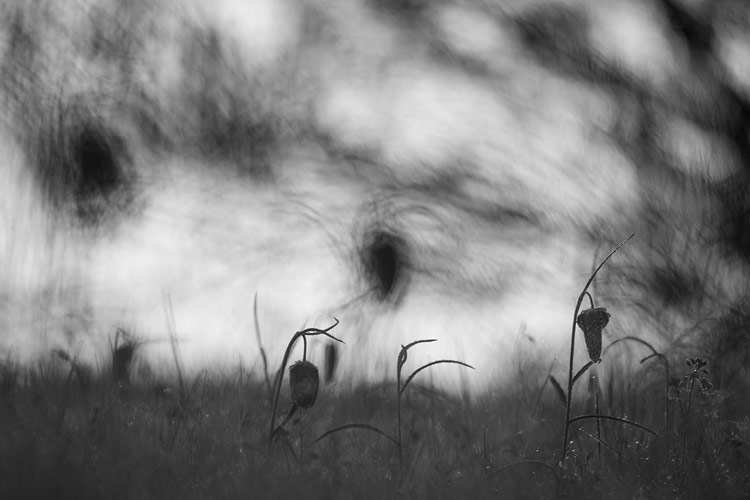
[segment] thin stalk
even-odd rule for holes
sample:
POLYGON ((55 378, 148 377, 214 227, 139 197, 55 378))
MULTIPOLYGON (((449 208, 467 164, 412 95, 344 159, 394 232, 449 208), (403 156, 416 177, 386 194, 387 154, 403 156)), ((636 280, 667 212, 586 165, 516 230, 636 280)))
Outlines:
MULTIPOLYGON (((598 379, 597 377, 596 370, 595 368, 591 376, 594 384, 595 413, 597 415, 601 414, 600 408, 598 379)), ((596 421, 596 425, 598 448, 598 460, 600 471, 602 467, 602 445, 601 426, 601 422, 598 418, 596 421)))
POLYGON ((397 440, 375 427, 368 424, 358 423, 350 423, 337 427, 326 432, 312 442, 317 443, 328 436, 341 431, 348 429, 363 429, 367 430, 372 431, 384 437, 397 446, 399 444, 397 440))
POLYGON ((163 298, 168 331, 175 365, 177 370, 180 398, 183 402, 185 398, 185 384, 183 374, 182 366, 177 345, 176 327, 173 308, 172 306, 171 295, 167 289, 163 289, 163 298))
POLYGON ((406 347, 402 346, 402 350, 399 354, 397 365, 397 382, 396 386, 397 398, 397 444, 399 456, 399 464, 401 467, 403 463, 402 442, 402 438, 401 425, 402 421, 401 412, 401 373, 402 367, 406 360, 407 354, 406 347))
POLYGON ((273 394, 272 385, 270 380, 267 357, 266 353, 261 341, 261 335, 259 321, 258 317, 257 302, 258 297, 256 292, 253 305, 254 323, 257 342, 259 349, 263 366, 265 382, 269 399, 269 401, 273 394))
POLYGON ((622 417, 611 416, 609 415, 603 415, 588 414, 584 415, 580 415, 571 419, 569 423, 570 425, 577 421, 592 419, 597 419, 614 421, 633 426, 647 432, 660 439, 661 439, 661 435, 655 431, 646 426, 622 417))

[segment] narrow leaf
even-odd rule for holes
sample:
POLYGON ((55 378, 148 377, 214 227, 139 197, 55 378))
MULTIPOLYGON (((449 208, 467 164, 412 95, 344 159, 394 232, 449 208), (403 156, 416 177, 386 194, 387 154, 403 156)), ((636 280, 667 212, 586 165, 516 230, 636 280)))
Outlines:
POLYGON ((568 425, 580 420, 591 419, 600 419, 616 421, 622 423, 636 427, 650 433, 658 438, 661 438, 660 434, 653 430, 643 425, 625 418, 613 416, 605 415, 596 415, 588 414, 576 417, 569 420, 568 425))
POLYGON ((348 429, 363 429, 372 431, 388 439, 394 444, 398 446, 398 441, 394 438, 388 435, 379 429, 375 427, 368 424, 358 423, 349 423, 329 430, 313 441, 315 443, 337 432, 342 431, 348 429))
POLYGON ((403 384, 399 391, 399 396, 401 396, 408 385, 417 374, 428 367, 433 366, 439 364, 456 364, 467 367, 474 370, 474 367, 466 363, 460 361, 452 360, 439 360, 437 361, 431 362, 424 365, 415 370, 406 380, 403 384))
POLYGON ((575 384, 575 383, 594 363, 593 361, 589 361, 578 371, 572 380, 571 386, 575 384))
POLYGON ((553 375, 549 375, 549 379, 554 389, 561 401, 564 406, 567 402, 567 398, 564 390, 560 384, 553 375))

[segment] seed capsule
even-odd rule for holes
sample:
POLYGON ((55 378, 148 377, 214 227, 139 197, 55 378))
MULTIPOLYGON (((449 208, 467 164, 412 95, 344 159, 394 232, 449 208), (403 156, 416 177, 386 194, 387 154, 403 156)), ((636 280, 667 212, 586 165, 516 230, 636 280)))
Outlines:
POLYGON ((313 406, 317 396, 319 381, 319 376, 317 367, 311 362, 304 360, 299 360, 290 367, 290 379, 291 401, 301 408, 309 408, 313 406))
POLYGON ((610 315, 604 307, 594 307, 586 310, 580 313, 577 319, 577 323, 584 333, 585 342, 590 359, 594 362, 599 362, 601 357, 602 347, 602 333, 603 329, 608 323, 610 315))

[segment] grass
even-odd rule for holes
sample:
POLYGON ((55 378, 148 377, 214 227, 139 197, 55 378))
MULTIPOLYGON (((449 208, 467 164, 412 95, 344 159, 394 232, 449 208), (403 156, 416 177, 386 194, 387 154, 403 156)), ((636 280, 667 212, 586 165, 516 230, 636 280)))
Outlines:
MULTIPOLYGON (((587 287, 613 252, 596 268, 579 296, 573 319, 569 373, 566 389, 545 368, 519 364, 515 382, 475 400, 448 396, 421 383, 416 375, 436 364, 471 366, 456 360, 440 360, 415 368, 407 378, 402 373, 411 347, 428 348, 433 339, 419 340, 398 349, 395 383, 360 388, 341 396, 319 387, 318 369, 306 359, 308 337, 325 336, 338 341, 330 332, 339 321, 325 329, 309 328, 293 335, 276 376, 253 382, 240 367, 234 378, 204 373, 189 379, 182 370, 173 322, 168 321, 177 376, 173 383, 130 373, 131 361, 143 344, 119 330, 111 349, 111 366, 96 374, 59 348, 34 367, 21 367, 9 358, 0 363, 0 499, 235 498, 536 498, 748 498, 750 487, 750 416, 736 409, 746 407, 743 394, 713 387, 710 362, 694 356, 678 367, 638 336, 622 337, 602 350, 601 334, 610 317, 605 307, 596 307, 587 287), (639 370, 628 373, 608 362, 617 346, 627 344, 643 354, 639 370), (574 373, 576 324, 582 329, 591 361, 574 373), (298 339, 304 340, 303 359, 293 365, 291 394, 283 383, 292 348, 298 339), (292 403, 287 416, 277 420, 280 399, 292 403), (607 387, 601 388, 597 369, 604 373, 607 387), (581 312, 581 305, 587 296, 592 307, 581 312)), ((165 294, 165 310, 171 319, 170 300, 165 294)))
POLYGON ((414 370, 402 384, 403 373, 403 369, 408 359, 408 350, 420 344, 436 342, 436 339, 424 339, 411 342, 406 345, 402 345, 397 358, 396 391, 396 437, 389 436, 388 434, 377 427, 367 423, 348 423, 329 430, 316 439, 315 443, 335 433, 349 429, 358 429, 371 431, 390 440, 396 447, 398 451, 399 464, 403 466, 404 450, 404 441, 402 437, 402 404, 404 393, 407 387, 419 373, 433 366, 440 364, 449 364, 460 365, 473 370, 472 366, 460 361, 444 359, 430 362, 414 370))
MULTIPOLYGON (((402 466, 391 442, 372 432, 340 432, 313 444, 315 437, 348 422, 364 421, 392 433, 398 400, 391 384, 365 388, 335 397, 322 387, 314 407, 302 414, 305 433, 297 433, 296 420, 269 451, 267 422, 273 406, 264 383, 202 375, 191 382, 190 398, 181 401, 177 385, 142 379, 129 386, 115 383, 110 374, 95 374, 83 385, 57 355, 29 370, 6 361, 0 370, 0 498, 282 498, 494 498, 501 493, 513 498, 633 498, 637 497, 738 498, 750 491, 750 418, 729 418, 732 396, 704 385, 701 368, 684 365, 682 374, 670 388, 671 420, 665 430, 663 376, 628 377, 600 399, 603 413, 623 416, 660 430, 661 440, 641 429, 608 421, 601 422, 601 438, 597 438, 596 421, 584 420, 573 422, 566 467, 556 467, 561 423, 565 409, 548 384, 520 383, 474 402, 450 397, 413 382, 401 401, 404 453, 402 466)), ((580 413, 590 412, 592 403, 586 399, 574 402, 580 413)))

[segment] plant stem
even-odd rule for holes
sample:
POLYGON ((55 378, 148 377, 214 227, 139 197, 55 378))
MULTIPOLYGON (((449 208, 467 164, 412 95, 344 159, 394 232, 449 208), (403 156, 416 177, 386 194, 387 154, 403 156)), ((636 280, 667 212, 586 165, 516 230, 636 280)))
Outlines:
MULTIPOLYGON (((398 362, 397 365, 397 382, 396 386, 397 398, 397 442, 399 457, 399 465, 401 466, 403 461, 402 446, 401 419, 401 397, 402 393, 401 388, 401 371, 403 363, 398 362)), ((402 352, 405 356, 406 349, 402 347, 402 352)), ((401 359, 401 353, 398 358, 401 359)))
POLYGON ((569 432, 570 417, 572 402, 572 392, 574 380, 573 369, 574 361, 576 325, 576 321, 584 298, 587 294, 588 289, 599 271, 603 266, 612 256, 616 252, 636 234, 633 233, 613 250, 599 265, 592 273, 578 298, 574 312, 571 333, 571 344, 569 362, 569 367, 566 406, 566 416, 559 464, 561 467, 566 457, 569 432))

